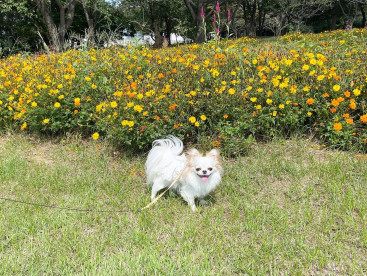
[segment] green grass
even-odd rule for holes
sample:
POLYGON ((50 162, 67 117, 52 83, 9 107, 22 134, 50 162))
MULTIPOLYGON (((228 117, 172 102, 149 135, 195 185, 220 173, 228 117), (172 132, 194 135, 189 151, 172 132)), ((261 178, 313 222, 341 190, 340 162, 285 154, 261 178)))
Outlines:
POLYGON ((267 274, 316 275, 361 275, 367 273, 367 159, 365 155, 325 150, 318 150, 311 140, 297 139, 275 141, 267 144, 255 144, 246 157, 228 160, 224 164, 225 172, 222 183, 209 198, 210 206, 202 207, 195 213, 178 197, 165 197, 152 207, 141 213, 135 211, 149 202, 150 194, 144 183, 144 156, 128 157, 124 154, 115 152, 103 142, 93 143, 72 137, 57 142, 41 140, 23 135, 2 135, 0 139, 0 196, 62 207, 101 210, 122 210, 127 212, 117 213, 76 212, 21 204, 0 200, 0 275, 67 275, 72 274, 93 275, 231 275, 238 274, 261 275, 267 274))

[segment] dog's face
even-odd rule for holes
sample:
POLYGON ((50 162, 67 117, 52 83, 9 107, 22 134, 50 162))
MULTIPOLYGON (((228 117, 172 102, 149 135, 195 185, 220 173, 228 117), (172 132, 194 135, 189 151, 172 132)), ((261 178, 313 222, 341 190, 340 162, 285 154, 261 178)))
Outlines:
POLYGON ((193 149, 188 152, 188 157, 190 169, 191 169, 192 173, 194 173, 200 178, 202 182, 207 182, 211 174, 215 172, 221 172, 220 161, 220 156, 219 152, 215 149, 214 149, 205 155, 207 156, 203 156, 195 149, 193 149))

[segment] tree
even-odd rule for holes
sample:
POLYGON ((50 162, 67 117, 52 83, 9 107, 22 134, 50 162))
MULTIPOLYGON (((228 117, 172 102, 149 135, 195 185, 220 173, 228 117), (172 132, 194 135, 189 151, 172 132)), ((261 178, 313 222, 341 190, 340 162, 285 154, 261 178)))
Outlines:
POLYGON ((77 4, 77 0, 64 0, 64 2, 61 0, 29 0, 35 2, 38 9, 41 14, 49 34, 49 38, 51 42, 53 50, 58 52, 63 50, 65 39, 66 34, 72 23, 74 18, 75 6, 77 4), (58 9, 59 19, 58 26, 52 16, 52 4, 55 4, 58 9))

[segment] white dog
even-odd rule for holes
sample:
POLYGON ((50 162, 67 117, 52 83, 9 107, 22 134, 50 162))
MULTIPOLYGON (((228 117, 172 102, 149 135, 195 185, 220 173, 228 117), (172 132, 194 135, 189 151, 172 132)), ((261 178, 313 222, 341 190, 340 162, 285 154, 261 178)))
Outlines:
POLYGON ((170 135, 165 139, 161 139, 153 141, 153 147, 149 153, 145 166, 147 177, 147 185, 152 187, 151 198, 153 200, 161 189, 168 187, 178 178, 178 181, 170 188, 180 194, 183 198, 191 207, 193 211, 196 211, 195 198, 199 199, 201 204, 206 204, 203 198, 216 188, 221 180, 222 168, 220 164, 220 153, 215 149, 212 150, 203 157, 196 149, 192 149, 185 154, 181 154, 183 150, 183 143, 177 137, 170 135))

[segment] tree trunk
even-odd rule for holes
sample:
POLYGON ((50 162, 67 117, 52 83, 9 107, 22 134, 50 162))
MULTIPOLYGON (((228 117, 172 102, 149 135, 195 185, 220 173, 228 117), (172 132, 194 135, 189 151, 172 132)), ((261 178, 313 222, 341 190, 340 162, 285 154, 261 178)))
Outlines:
POLYGON ((203 23, 203 21, 201 17, 201 8, 205 9, 207 5, 204 0, 200 0, 198 1, 198 5, 195 7, 192 6, 192 1, 188 0, 184 0, 184 2, 189 11, 192 18, 195 23, 196 27, 196 31, 195 42, 197 43, 201 43, 206 41, 204 28, 203 23))
POLYGON ((46 25, 47 30, 49 34, 49 38, 52 45, 52 50, 59 52, 63 50, 64 42, 67 30, 71 26, 73 19, 75 10, 76 0, 68 0, 64 5, 58 0, 54 0, 59 8, 60 24, 58 28, 51 15, 51 11, 50 4, 42 0, 35 0, 38 10, 39 10, 46 25))
POLYGON ((86 2, 87 1, 83 0, 82 3, 84 13, 87 21, 88 27, 87 40, 88 38, 88 46, 92 46, 92 48, 95 44, 95 24, 93 18, 87 8, 86 2))
POLYGON ((362 27, 367 28, 366 21, 366 13, 364 9, 364 5, 361 4, 359 5, 362 16, 362 27))

